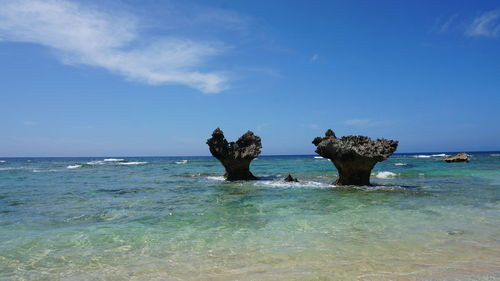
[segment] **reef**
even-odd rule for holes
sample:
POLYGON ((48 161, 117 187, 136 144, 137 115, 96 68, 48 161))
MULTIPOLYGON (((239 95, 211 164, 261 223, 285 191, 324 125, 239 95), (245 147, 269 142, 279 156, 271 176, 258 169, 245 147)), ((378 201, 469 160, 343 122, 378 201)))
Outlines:
POLYGON ((469 155, 465 153, 458 153, 458 154, 450 156, 447 156, 444 160, 449 163, 460 162, 469 162, 469 155))
POLYGON ((338 185, 354 185, 359 186, 366 185, 370 185, 370 179, 371 171, 377 163, 385 160, 396 151, 399 141, 383 139, 372 140, 371 138, 364 136, 344 136, 340 138, 336 137, 333 131, 330 129, 325 132, 325 137, 316 137, 312 142, 317 148, 315 152, 325 158, 330 159, 338 171, 339 175, 337 179, 333 184, 338 185))
POLYGON ((224 136, 223 131, 218 128, 213 131, 212 137, 206 141, 212 155, 221 162, 225 169, 224 178, 229 181, 244 180, 254 180, 258 179, 250 172, 250 162, 261 153, 262 146, 260 137, 255 136, 253 132, 249 131, 243 135, 235 142, 228 142, 224 136))

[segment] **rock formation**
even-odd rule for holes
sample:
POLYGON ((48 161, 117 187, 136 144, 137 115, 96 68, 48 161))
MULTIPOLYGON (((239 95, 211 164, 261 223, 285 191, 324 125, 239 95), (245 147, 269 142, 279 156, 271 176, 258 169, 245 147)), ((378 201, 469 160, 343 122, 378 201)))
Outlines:
POLYGON ((377 162, 380 162, 385 160, 396 151, 398 145, 398 141, 383 139, 378 139, 374 141, 368 137, 364 136, 346 136, 339 138, 336 137, 333 131, 330 129, 325 132, 325 137, 318 137, 314 139, 312 143, 317 147, 316 152, 322 157, 330 159, 338 170, 339 175, 337 180, 332 184, 339 185, 370 185, 370 177, 371 171, 377 162))
POLYGON ((235 142, 228 142, 225 138, 223 132, 218 128, 213 131, 211 138, 207 140, 207 141, 211 154, 221 162, 226 171, 224 176, 228 181, 243 180, 254 180, 258 179, 249 171, 250 162, 260 154, 262 146, 260 137, 254 135, 253 132, 249 131, 243 135, 235 142))
POLYGON ((444 160, 449 163, 456 162, 469 162, 469 155, 465 153, 458 153, 458 154, 451 156, 447 156, 444 160))
POLYGON ((286 182, 299 182, 297 178, 294 178, 291 174, 287 174, 289 175, 283 180, 286 182))

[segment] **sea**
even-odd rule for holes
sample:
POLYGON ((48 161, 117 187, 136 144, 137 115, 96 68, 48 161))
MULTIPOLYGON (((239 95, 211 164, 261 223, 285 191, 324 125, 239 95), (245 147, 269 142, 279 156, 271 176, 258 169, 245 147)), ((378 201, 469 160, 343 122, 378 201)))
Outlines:
POLYGON ((332 185, 338 173, 329 160, 313 155, 289 156, 260 156, 251 163, 251 170, 261 180, 244 182, 224 182, 223 167, 213 157, 112 157, 66 158, 0 158, 0 280, 378 280, 500 280, 500 152, 471 153, 470 163, 445 163, 443 153, 395 154, 385 161, 377 164, 371 176, 372 186, 342 187, 332 185), (298 179, 299 183, 288 183, 283 180, 289 173, 298 179))

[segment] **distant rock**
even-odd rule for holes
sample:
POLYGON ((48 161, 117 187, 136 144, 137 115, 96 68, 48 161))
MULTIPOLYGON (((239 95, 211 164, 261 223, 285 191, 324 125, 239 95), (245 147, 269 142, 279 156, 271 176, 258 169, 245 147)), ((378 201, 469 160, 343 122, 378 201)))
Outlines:
POLYGON ((315 152, 323 157, 331 160, 337 169, 339 173, 338 179, 332 184, 339 185, 370 185, 370 177, 371 171, 377 162, 380 162, 385 160, 396 151, 398 145, 398 141, 383 139, 378 139, 374 141, 368 137, 364 136, 345 136, 341 138, 337 138, 332 130, 330 129, 325 132, 325 137, 316 137, 312 142, 317 148, 315 152))
POLYGON ((286 182, 299 182, 297 178, 294 178, 291 174, 287 174, 289 175, 283 180, 286 182))
POLYGON ((469 162, 469 155, 465 153, 458 153, 458 154, 450 156, 447 156, 444 160, 449 163, 458 162, 469 162))
POLYGON ((250 172, 249 168, 251 161, 261 153, 262 146, 260 137, 254 135, 253 132, 249 131, 243 135, 235 142, 228 142, 225 138, 222 130, 218 128, 213 131, 211 138, 207 140, 207 141, 211 154, 221 162, 226 171, 224 176, 226 180, 230 181, 243 180, 256 180, 257 178, 250 172))

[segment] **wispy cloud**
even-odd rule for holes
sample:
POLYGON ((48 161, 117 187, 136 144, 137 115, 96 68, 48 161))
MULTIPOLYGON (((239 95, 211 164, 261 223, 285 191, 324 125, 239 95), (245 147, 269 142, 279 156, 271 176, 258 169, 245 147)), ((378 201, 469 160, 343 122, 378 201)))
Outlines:
POLYGON ((318 54, 315 54, 310 58, 310 62, 315 62, 320 58, 318 54))
MULTIPOLYGON (((103 68, 114 73, 122 75, 128 79, 151 84, 182 84, 199 90, 205 93, 217 93, 228 87, 228 76, 220 72, 208 72, 199 70, 209 58, 223 54, 227 47, 221 42, 202 42, 190 39, 177 37, 145 38, 139 27, 141 20, 136 16, 115 11, 109 12, 74 2, 63 0, 48 0, 44 1, 28 0, 11 1, 7 0, 0 0, 0 41, 25 42, 39 44, 55 50, 58 57, 63 63, 71 65, 86 65, 103 68)), ((233 17, 227 16, 226 21, 230 21, 233 17)))
POLYGON ((376 123, 376 122, 370 119, 350 119, 342 122, 343 124, 351 126, 360 127, 370 127, 375 125, 376 123))
POLYGON ((259 124, 255 127, 257 131, 258 130, 259 131, 266 127, 270 126, 272 123, 267 122, 265 123, 259 124))
POLYGON ((449 31, 454 26, 456 21, 459 16, 458 12, 457 14, 454 14, 444 19, 441 18, 437 19, 435 24, 431 31, 433 31, 437 33, 443 33, 449 31))
POLYGON ((483 37, 500 37, 500 10, 494 10, 485 13, 475 18, 471 24, 467 28, 464 34, 468 36, 483 37))

